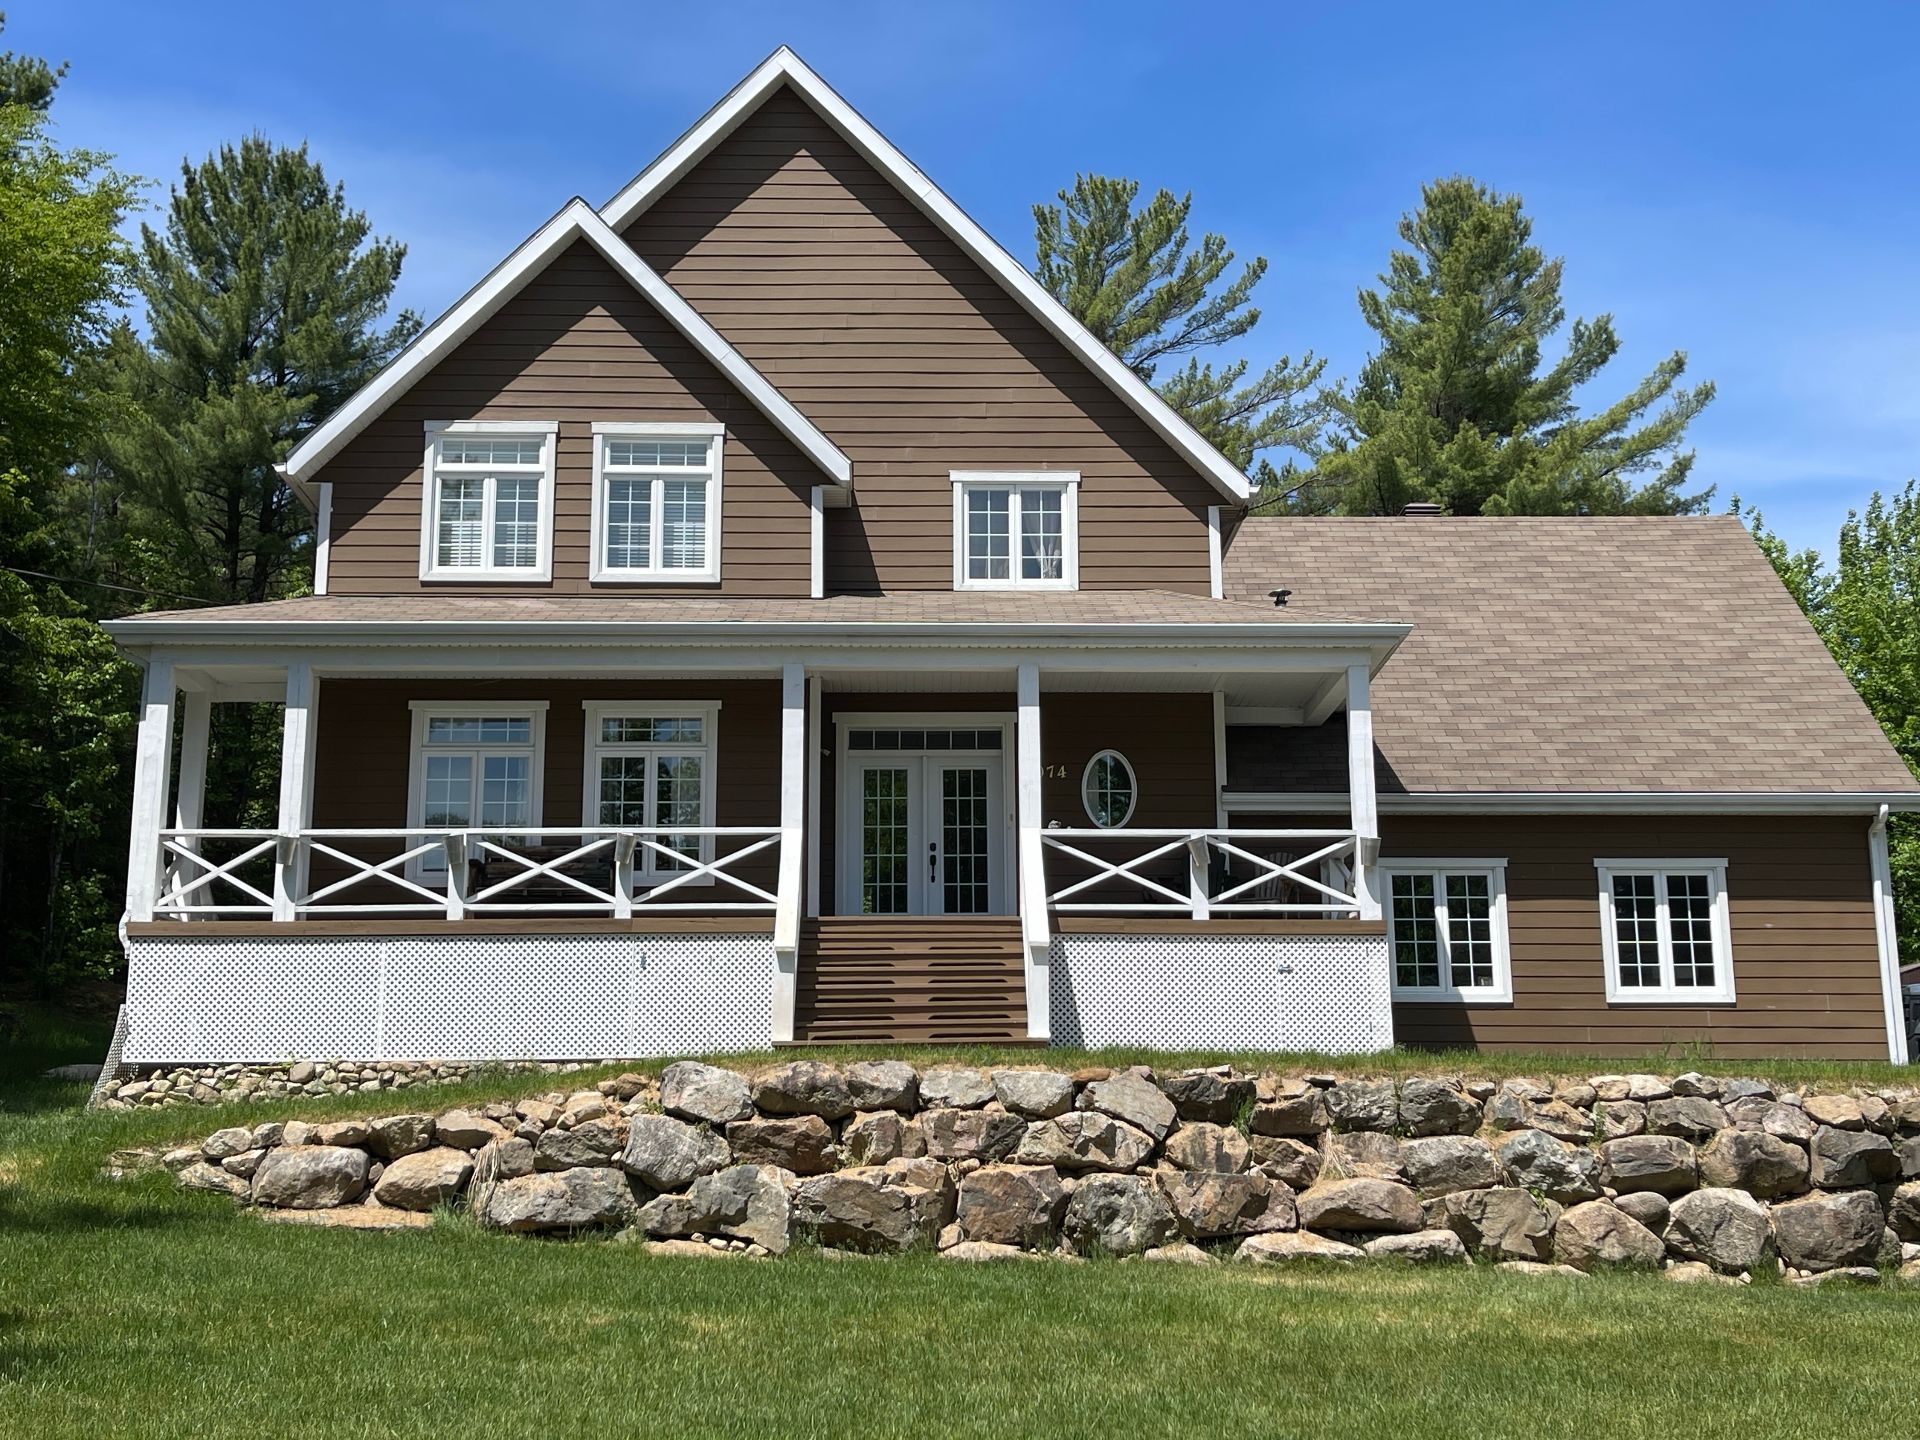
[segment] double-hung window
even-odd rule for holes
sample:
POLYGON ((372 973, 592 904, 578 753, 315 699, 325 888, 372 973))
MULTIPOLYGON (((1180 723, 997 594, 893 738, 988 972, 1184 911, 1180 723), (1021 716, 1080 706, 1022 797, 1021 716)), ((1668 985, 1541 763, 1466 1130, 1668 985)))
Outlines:
MULTIPOLYGON (((414 739, 411 768, 409 824, 425 830, 451 829, 522 830, 539 824, 546 702, 463 704, 417 702, 412 706, 414 739)), ((430 851, 420 858, 417 873, 444 873, 443 855, 430 851)))
POLYGON ((1597 859, 1607 1000, 1613 1003, 1732 1003, 1735 999, 1724 860, 1663 860, 1597 859))
POLYGON ((718 581, 720 572, 721 461, 725 431, 718 424, 653 424, 596 422, 594 440, 592 579, 597 582, 672 583, 718 581))
POLYGON ((423 580, 544 581, 550 578, 556 422, 463 421, 428 425, 424 478, 421 573, 423 580))
POLYGON ((586 704, 588 765, 584 809, 588 825, 656 831, 634 850, 634 874, 644 880, 663 880, 686 868, 676 855, 696 861, 712 858, 712 838, 674 829, 713 824, 715 732, 718 704, 594 702, 586 704))
POLYGON ((1512 992, 1506 904, 1504 860, 1394 860, 1380 865, 1387 888, 1389 946, 1393 964, 1392 996, 1401 1001, 1510 1003, 1512 992))
POLYGON ((1009 588, 1077 589, 1078 580, 1077 504, 1079 476, 1069 472, 954 472, 953 481, 955 588, 960 589, 1009 588))

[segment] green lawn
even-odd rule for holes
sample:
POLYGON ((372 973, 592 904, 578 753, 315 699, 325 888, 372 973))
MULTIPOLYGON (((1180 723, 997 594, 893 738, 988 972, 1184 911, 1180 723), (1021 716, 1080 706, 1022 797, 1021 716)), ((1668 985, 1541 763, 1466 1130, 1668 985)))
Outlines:
MULTIPOLYGON (((0 1075, 0 1434, 28 1436, 375 1435, 1001 1435, 1636 1436, 1802 1436, 1831 1422, 1861 1436, 1910 1432, 1918 1415, 1910 1358, 1920 1352, 1920 1289, 1872 1292, 1694 1289, 1647 1276, 1535 1282, 1480 1271, 1284 1274, 1233 1267, 1204 1272, 1124 1263, 966 1267, 930 1258, 838 1261, 805 1253, 781 1262, 663 1260, 608 1242, 545 1243, 484 1236, 459 1221, 399 1236, 334 1233, 265 1225, 219 1198, 178 1192, 164 1175, 116 1185, 93 1178, 106 1150, 202 1135, 236 1113, 250 1120, 293 1111, 263 1106, 106 1115, 81 1111, 86 1086, 27 1080, 22 1071, 98 1052, 86 1026, 16 1048, 0 1075)), ((330 1100, 329 1112, 395 1108, 395 1096, 330 1100)), ((521 1078, 473 1086, 493 1092, 550 1088, 553 1081, 521 1078)), ((435 1109, 468 1091, 430 1091, 435 1109)))

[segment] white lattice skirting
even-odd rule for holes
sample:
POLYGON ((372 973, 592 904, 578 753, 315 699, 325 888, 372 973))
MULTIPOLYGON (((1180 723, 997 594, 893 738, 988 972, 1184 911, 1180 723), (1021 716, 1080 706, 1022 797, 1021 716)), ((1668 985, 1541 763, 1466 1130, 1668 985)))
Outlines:
POLYGON ((1313 1051, 1332 1054, 1369 1053, 1392 1047, 1393 1037, 1386 941, 1380 936, 1320 936, 1073 934, 1052 939, 1050 987, 1052 1035, 1056 1043, 1070 1046, 1313 1051))
POLYGON ((480 937, 130 940, 124 1059, 128 1064, 268 1062, 307 1058, 408 1059, 563 1059, 632 1058, 770 1048, 774 957, 771 935, 620 935, 480 937))

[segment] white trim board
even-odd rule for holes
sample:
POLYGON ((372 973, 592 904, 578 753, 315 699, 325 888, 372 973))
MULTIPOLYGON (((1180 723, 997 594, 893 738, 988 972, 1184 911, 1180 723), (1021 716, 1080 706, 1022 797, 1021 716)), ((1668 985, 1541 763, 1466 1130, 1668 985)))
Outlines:
POLYGON ((282 470, 297 490, 418 379, 468 337, 572 243, 586 240, 837 485, 851 485, 851 461, 618 236, 591 206, 576 196, 453 306, 417 336, 388 366, 295 448, 282 470))
POLYGON ((650 165, 601 208, 601 214, 614 231, 622 231, 764 104, 784 84, 791 89, 1091 370, 1230 501, 1243 506, 1251 496, 1250 481, 1085 328, 999 244, 791 50, 783 45, 750 73, 650 165))
MULTIPOLYGON (((1731 792, 1540 791, 1534 792, 1438 792, 1380 795, 1377 802, 1380 812, 1402 814, 1754 814, 1872 814, 1883 804, 1896 811, 1920 810, 1920 793, 1884 792, 1731 792)), ((1229 792, 1223 798, 1230 813, 1343 813, 1349 808, 1346 792, 1229 792)))

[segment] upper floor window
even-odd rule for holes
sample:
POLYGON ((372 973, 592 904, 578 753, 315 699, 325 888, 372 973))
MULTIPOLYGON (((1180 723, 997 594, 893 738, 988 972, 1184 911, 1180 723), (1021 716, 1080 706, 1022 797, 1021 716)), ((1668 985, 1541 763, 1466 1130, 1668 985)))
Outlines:
POLYGON ((429 425, 425 464, 421 577, 427 579, 547 581, 550 569, 556 422, 462 422, 429 425))
POLYGON ((1507 1003, 1513 998, 1506 909, 1504 860, 1393 860, 1379 866, 1386 884, 1389 951, 1393 962, 1391 994, 1399 1001, 1507 1003))
POLYGON ((1078 588, 1077 496, 1079 476, 1069 472, 954 472, 955 588, 1078 588))
POLYGON ((594 426, 593 580, 619 582, 696 582, 720 579, 721 456, 725 431, 717 424, 653 424, 601 422, 594 426))
POLYGON ((1597 860, 1607 1000, 1617 1003, 1731 1003, 1735 1000, 1724 860, 1597 860))

